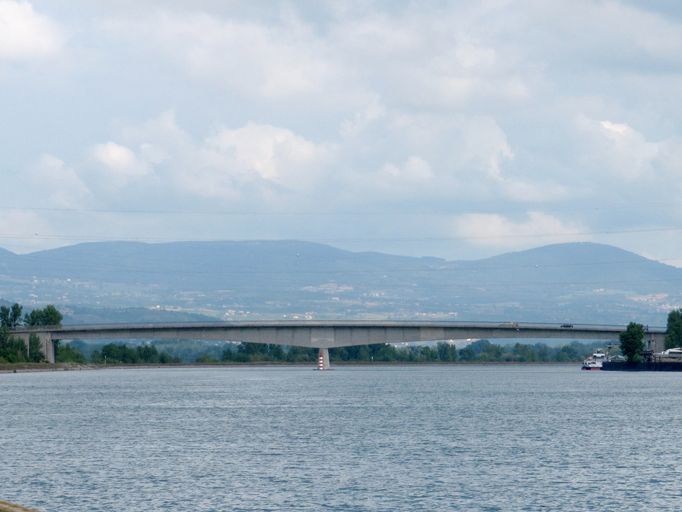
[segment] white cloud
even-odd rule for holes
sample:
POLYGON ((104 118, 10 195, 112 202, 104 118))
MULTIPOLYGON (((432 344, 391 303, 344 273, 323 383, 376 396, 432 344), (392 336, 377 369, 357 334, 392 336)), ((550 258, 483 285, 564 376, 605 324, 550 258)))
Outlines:
MULTIPOLYGON (((91 180, 112 185, 114 190, 135 185, 135 190, 153 190, 162 202, 160 195, 190 198, 219 198, 261 204, 264 198, 275 200, 281 197, 299 197, 316 186, 335 149, 326 143, 316 143, 289 130, 271 125, 249 122, 238 128, 221 128, 206 137, 197 140, 179 126, 172 111, 144 123, 123 128, 120 135, 127 145, 111 142, 95 145, 90 151, 90 161, 95 164, 93 169, 82 168, 81 172, 91 180)), ((107 196, 113 190, 100 186, 97 193, 107 196)))
MULTIPOLYGON (((429 196, 434 185, 434 173, 428 162, 422 158, 412 155, 401 165, 390 163, 385 164, 378 172, 372 175, 365 187, 370 186, 364 194, 358 193, 359 197, 368 196, 381 197, 380 201, 394 201, 406 197, 413 197, 417 194, 429 196)), ((356 187, 362 188, 361 184, 355 184, 356 187)))
POLYGON ((87 205, 92 198, 90 190, 80 178, 73 168, 69 167, 60 159, 52 155, 46 154, 41 157, 37 164, 31 171, 29 175, 31 182, 31 190, 47 200, 44 206, 49 206, 61 208, 81 208, 87 205))
POLYGON ((660 158, 663 141, 656 142, 650 141, 641 133, 626 123, 609 120, 595 120, 580 114, 577 119, 577 125, 587 137, 587 151, 583 160, 592 166, 596 166, 601 172, 631 182, 644 179, 652 179, 658 172, 658 168, 661 163, 660 158))
POLYGON ((606 120, 599 123, 604 130, 605 135, 612 139, 617 141, 624 137, 631 137, 634 133, 631 127, 625 124, 616 123, 606 120))
POLYGON ((111 141, 101 144, 97 144, 92 147, 90 154, 95 166, 96 175, 95 179, 99 180, 108 185, 117 189, 128 185, 143 178, 151 173, 151 167, 147 162, 140 160, 136 154, 129 148, 120 144, 111 141))
POLYGON ((192 142, 183 148, 183 153, 175 156, 177 160, 170 164, 170 172, 180 188, 202 197, 227 198, 233 200, 261 203, 264 199, 273 202, 289 196, 300 197, 301 193, 313 189, 317 183, 322 167, 330 156, 330 149, 323 144, 317 144, 289 130, 250 122, 240 128, 219 130, 199 143, 192 142))
MULTIPOLYGON (((651 2, 573 0, 569 1, 405 2, 221 2, 216 0, 121 2, 33 2, 0 0, 0 20, 12 15, 19 32, 0 30, 0 60, 14 59, 2 68, 0 144, 10 182, 29 178, 21 174, 46 150, 68 160, 43 167, 74 187, 53 188, 53 194, 24 200, 67 205, 88 199, 116 210, 151 208, 172 204, 199 210, 224 208, 251 210, 350 212, 370 208, 390 219, 399 212, 401 223, 358 221, 328 217, 323 232, 366 239, 389 230, 395 238, 420 237, 424 219, 410 223, 422 212, 435 212, 428 222, 432 238, 451 236, 450 219, 474 211, 495 211, 499 217, 486 219, 494 226, 510 229, 530 247, 546 240, 523 232, 533 226, 572 227, 568 219, 588 229, 614 230, 680 223, 679 198, 682 193, 682 103, 676 101, 682 61, 682 22, 651 2), (63 27, 69 27, 69 54, 28 66, 16 60, 52 56, 65 44, 63 27), (552 212, 548 217, 515 217, 519 209, 552 212), (145 121, 171 106, 172 112, 145 121), (662 206, 649 208, 650 197, 662 206)), ((266 233, 274 238, 292 231, 278 231, 273 220, 266 233)), ((451 255, 456 250, 442 242, 440 255, 451 255)), ((170 221, 164 228, 171 238, 177 226, 170 221)), ((315 223, 312 215, 303 223, 291 222, 297 228, 315 223)), ((228 221, 220 236, 232 237, 228 221)), ((659 237, 645 245, 662 247, 659 237)), ((479 254, 495 248, 482 245, 479 254)))
POLYGON ((374 97, 365 108, 355 113, 352 118, 342 122, 340 130, 341 135, 345 137, 352 137, 357 136, 362 133, 365 129, 373 123, 385 117, 386 113, 386 109, 378 97, 374 97))
POLYGON ((678 197, 682 197, 682 138, 673 138, 662 141, 658 144, 657 159, 660 164, 661 168, 666 174, 669 183, 674 185, 677 190, 678 197))
POLYGON ((261 24, 248 21, 222 18, 204 13, 179 14, 169 11, 160 14, 156 13, 154 21, 121 19, 105 22, 105 29, 120 36, 141 37, 153 45, 172 61, 178 61, 193 76, 228 85, 245 94, 258 94, 270 98, 280 98, 320 91, 332 81, 334 73, 332 61, 326 54, 325 45, 304 24, 291 20, 283 26, 261 24))
POLYGON ((251 122, 238 129, 223 129, 206 140, 206 148, 221 154, 229 159, 232 170, 249 178, 249 173, 254 173, 262 179, 284 186, 297 187, 296 180, 314 179, 314 167, 322 162, 328 154, 326 149, 288 130, 269 125, 262 125, 251 122))
POLYGON ((583 160, 599 168, 601 172, 610 174, 630 180, 637 179, 648 167, 651 151, 642 136, 627 125, 606 120, 598 121, 580 115, 577 120, 578 127, 590 138, 586 141, 590 151, 583 156, 583 160))
MULTIPOLYGON (((494 31, 467 22, 482 23, 476 8, 449 8, 435 16, 413 7, 398 8, 391 16, 376 11, 333 16, 322 25, 305 16, 305 9, 280 6, 265 17, 231 15, 188 10, 161 9, 140 18, 123 17, 111 18, 103 23, 104 30, 118 38, 136 41, 143 49, 180 66, 188 76, 218 86, 225 86, 244 95, 260 97, 277 103, 295 99, 316 105, 326 111, 357 107, 369 97, 386 97, 393 103, 418 107, 455 109, 466 108, 469 103, 487 101, 516 102, 530 99, 534 86, 536 70, 519 59, 518 53, 505 44, 497 44, 494 31)), ((504 9, 489 9, 501 16, 504 9)))
POLYGON ((392 143, 389 149, 404 149, 409 152, 423 155, 430 161, 439 163, 433 167, 441 174, 475 177, 480 180, 499 180, 503 174, 503 166, 514 158, 514 153, 508 141, 505 133, 495 119, 488 116, 469 115, 413 114, 398 113, 392 112, 386 123, 386 131, 380 136, 391 139, 392 143))
POLYGON ((61 29, 56 23, 46 16, 35 11, 30 3, 25 1, 5 0, 0 0, 0 60, 21 60, 48 57, 58 52, 63 45, 64 37, 61 29))
POLYGON ((501 187, 505 196, 513 201, 535 203, 547 203, 565 199, 571 195, 566 187, 555 183, 547 182, 533 182, 510 179, 500 179, 501 187))
POLYGON ((414 156, 410 156, 403 166, 397 166, 393 164, 386 164, 381 170, 380 175, 385 178, 391 180, 403 180, 407 182, 420 183, 432 179, 433 173, 429 164, 421 158, 414 156))
POLYGON ((563 221, 557 217, 540 212, 529 212, 526 219, 515 221, 503 215, 497 214, 467 214, 456 217, 454 221, 454 229, 457 236, 464 238, 472 245, 485 246, 503 249, 511 249, 553 243, 573 241, 585 241, 589 236, 582 234, 587 230, 578 223, 563 221))
POLYGON ((102 164, 113 172, 128 175, 144 174, 142 171, 144 166, 140 163, 134 153, 128 148, 119 144, 110 141, 104 144, 98 144, 93 147, 92 152, 93 158, 102 164))

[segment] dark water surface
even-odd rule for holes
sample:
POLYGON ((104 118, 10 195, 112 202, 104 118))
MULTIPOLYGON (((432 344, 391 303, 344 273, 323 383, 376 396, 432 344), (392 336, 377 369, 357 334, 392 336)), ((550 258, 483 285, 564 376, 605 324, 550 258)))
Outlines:
POLYGON ((0 374, 0 498, 49 511, 220 511, 305 510, 369 511, 418 510, 682 510, 682 373, 580 372, 577 366, 340 367, 331 372, 315 372, 308 368, 147 369, 38 373, 0 374))

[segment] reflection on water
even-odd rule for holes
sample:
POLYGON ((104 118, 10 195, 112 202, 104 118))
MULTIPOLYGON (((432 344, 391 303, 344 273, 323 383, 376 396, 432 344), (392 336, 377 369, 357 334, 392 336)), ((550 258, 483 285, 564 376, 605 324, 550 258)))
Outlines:
POLYGON ((355 511, 433 510, 677 510, 682 508, 680 449, 677 441, 682 407, 682 381, 679 374, 651 373, 580 372, 578 366, 341 367, 330 373, 303 368, 157 369, 0 374, 0 498, 49 511, 181 511, 340 510, 355 511))

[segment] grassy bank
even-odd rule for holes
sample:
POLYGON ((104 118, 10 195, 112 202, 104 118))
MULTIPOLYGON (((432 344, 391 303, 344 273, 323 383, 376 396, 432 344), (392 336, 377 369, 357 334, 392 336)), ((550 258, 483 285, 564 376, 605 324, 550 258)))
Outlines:
POLYGON ((36 512, 35 509, 31 509, 4 501, 0 500, 0 512, 36 512))

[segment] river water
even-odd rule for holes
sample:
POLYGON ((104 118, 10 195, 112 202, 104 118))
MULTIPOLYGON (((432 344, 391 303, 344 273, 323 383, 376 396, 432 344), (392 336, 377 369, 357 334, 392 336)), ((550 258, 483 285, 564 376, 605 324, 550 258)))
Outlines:
POLYGON ((239 511, 550 510, 682 510, 682 451, 679 434, 682 423, 682 373, 581 372, 578 366, 460 366, 338 368, 329 372, 316 372, 308 368, 234 368, 140 369, 0 374, 0 498, 47 511, 239 511))

